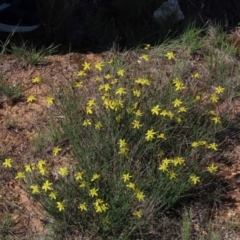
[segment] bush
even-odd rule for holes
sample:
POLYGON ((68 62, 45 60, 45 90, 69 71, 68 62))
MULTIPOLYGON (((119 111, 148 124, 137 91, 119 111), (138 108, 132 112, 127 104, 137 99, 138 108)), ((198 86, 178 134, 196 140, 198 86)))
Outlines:
MULTIPOLYGON (((91 236, 111 237, 125 239, 136 234, 150 232, 152 222, 164 212, 170 208, 189 190, 209 179, 209 173, 215 172, 217 168, 211 160, 218 148, 215 135, 222 128, 221 121, 221 113, 217 111, 217 106, 224 93, 224 87, 216 86, 207 92, 204 84, 198 88, 197 92, 188 84, 173 74, 167 82, 163 83, 160 78, 149 75, 146 68, 138 62, 148 61, 149 55, 143 54, 140 58, 136 55, 127 54, 121 58, 116 57, 110 58, 92 65, 88 62, 84 62, 83 67, 78 73, 78 80, 68 86, 63 86, 56 105, 59 112, 64 118, 59 124, 62 132, 67 139, 73 157, 63 165, 59 164, 50 164, 43 160, 39 160, 37 164, 31 167, 27 176, 31 193, 55 219, 71 227, 76 226, 86 237, 91 231, 91 236)), ((176 68, 179 67, 174 52, 167 52, 166 56, 172 64, 176 60, 176 68)), ((199 73, 195 72, 191 77, 192 81, 200 77, 199 73)), ((57 146, 54 150, 54 155, 58 154, 61 148, 57 146)))

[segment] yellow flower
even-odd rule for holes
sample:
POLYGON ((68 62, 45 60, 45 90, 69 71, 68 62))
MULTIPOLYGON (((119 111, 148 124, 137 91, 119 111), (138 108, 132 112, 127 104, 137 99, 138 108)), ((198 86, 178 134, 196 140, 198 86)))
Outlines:
POLYGON ((129 148, 127 146, 126 140, 122 139, 120 139, 118 143, 120 150, 119 149, 119 154, 123 155, 127 155, 127 154, 129 150, 129 148))
POLYGON ((92 124, 90 119, 86 119, 84 120, 82 125, 86 127, 86 126, 90 126, 92 124))
POLYGON ((52 200, 56 200, 57 196, 56 192, 51 192, 49 195, 50 199, 52 200))
POLYGON ((136 110, 135 113, 136 116, 139 117, 143 115, 144 114, 140 111, 142 110, 136 110))
POLYGON ((122 87, 121 87, 117 89, 115 93, 117 94, 115 95, 121 95, 119 96, 126 94, 126 89, 122 87))
POLYGON ((152 141, 155 137, 156 131, 155 133, 153 129, 150 130, 149 129, 145 135, 145 137, 146 141, 152 141))
POLYGON ((218 171, 217 170, 217 166, 216 166, 213 164, 211 164, 211 165, 207 167, 207 171, 211 173, 218 171))
POLYGON ((153 115, 158 115, 160 110, 161 110, 159 105, 154 106, 151 110, 152 114, 153 115))
POLYGON ((100 175, 98 174, 94 174, 92 177, 91 182, 92 182, 100 178, 100 175))
POLYGON ((133 90, 133 95, 137 97, 139 97, 141 95, 141 91, 137 89, 133 89, 132 92, 133 90))
POLYGON ((181 83, 181 80, 178 78, 176 78, 172 80, 173 84, 175 85, 181 83))
POLYGON ((200 177, 195 175, 196 174, 194 174, 190 176, 190 180, 195 186, 199 181, 200 183, 200 177))
POLYGON ((93 114, 93 112, 92 107, 87 106, 86 109, 86 113, 89 114, 93 114))
POLYGON ((45 164, 46 166, 46 160, 40 159, 37 164, 37 167, 40 168, 44 166, 45 164))
POLYGON ((68 173, 68 169, 65 167, 60 167, 59 170, 59 174, 62 176, 66 176, 68 173))
POLYGON ((131 182, 129 182, 126 186, 126 187, 134 190, 135 188, 135 184, 131 182))
POLYGON ((87 104, 85 104, 89 107, 92 107, 96 105, 95 99, 92 99, 88 100, 87 104))
POLYGON ((99 189, 93 188, 91 190, 90 188, 89 194, 91 197, 98 196, 98 193, 97 193, 99 189))
POLYGON ((211 102, 216 103, 218 102, 219 98, 216 94, 212 94, 210 97, 211 102))
POLYGON ((77 73, 77 76, 86 76, 86 75, 85 71, 81 70, 77 73))
POLYGON ((110 60, 106 63, 111 64, 113 63, 113 59, 110 60))
POLYGON ((48 96, 47 99, 47 103, 48 105, 52 105, 54 100, 54 97, 50 96, 48 96))
POLYGON ((97 129, 98 130, 102 128, 102 124, 99 120, 95 125, 95 129, 97 129))
POLYGON ((209 146, 206 148, 211 149, 216 151, 218 146, 216 143, 215 143, 211 143, 207 145, 209 146))
POLYGON ((164 111, 161 111, 160 115, 163 116, 167 116, 168 115, 168 111, 166 110, 162 110, 164 111))
POLYGON ((108 79, 112 78, 112 75, 108 74, 107 74, 103 77, 108 80, 108 79))
POLYGON ((78 207, 80 210, 81 211, 87 211, 87 206, 86 202, 84 202, 78 205, 80 206, 78 207))
POLYGON ((144 79, 140 78, 136 80, 135 79, 135 83, 142 85, 150 85, 150 81, 148 79, 144 79))
POLYGON ((32 95, 29 95, 27 99, 27 103, 29 103, 33 102, 37 100, 35 96, 31 94, 32 95))
POLYGON ((128 173, 127 174, 123 174, 122 177, 122 178, 124 182, 129 181, 132 176, 128 173))
POLYGON ((167 116, 171 119, 173 119, 174 115, 171 111, 167 111, 167 116))
POLYGON ((85 188, 87 185, 87 183, 88 182, 84 181, 78 186, 81 188, 85 188))
POLYGON ((32 194, 40 193, 39 192, 39 186, 37 185, 31 185, 30 188, 32 192, 32 194))
POLYGON ((173 159, 173 162, 174 166, 180 165, 180 166, 185 164, 185 160, 181 157, 177 157, 173 159))
POLYGON ((118 83, 119 80, 116 78, 112 80, 111 83, 113 85, 117 83, 118 83))
POLYGON ((144 49, 147 50, 149 50, 151 46, 150 44, 145 44, 145 45, 144 49))
POLYGON ((44 176, 45 175, 47 174, 47 168, 43 166, 42 167, 38 167, 38 170, 40 174, 44 176))
POLYGON ((12 162, 14 161, 10 158, 6 158, 3 163, 2 165, 6 168, 11 168, 12 166, 12 162))
POLYGON ((135 190, 136 197, 138 200, 139 201, 144 201, 145 195, 144 193, 138 190, 135 190))
POLYGON ((26 164, 25 167, 25 171, 28 172, 32 172, 32 171, 34 168, 33 164, 26 164))
POLYGON ((178 99, 175 99, 172 103, 174 107, 179 107, 182 103, 182 101, 181 100, 177 98, 178 99))
POLYGON ((111 88, 110 84, 103 84, 99 86, 99 90, 104 90, 106 92, 111 89, 111 88))
POLYGON ((149 61, 149 58, 147 54, 142 54, 140 58, 141 59, 147 61, 149 61))
POLYGON ((83 172, 78 172, 75 174, 75 178, 78 182, 78 180, 82 180, 83 178, 83 172))
POLYGON ((101 205, 95 206, 95 209, 97 213, 100 212, 104 212, 108 209, 108 205, 107 204, 103 204, 101 205))
POLYGON ((179 124, 180 123, 182 122, 182 119, 179 117, 177 117, 176 120, 179 124))
POLYGON ((225 88, 221 87, 222 86, 218 86, 217 88, 216 86, 215 92, 218 94, 220 94, 224 92, 225 88))
POLYGON ((36 77, 32 79, 32 83, 36 83, 37 84, 41 81, 40 77, 36 77))
POLYGON ((160 133, 157 137, 157 138, 166 140, 167 139, 164 133, 160 133))
POLYGON ((196 79, 199 78, 200 78, 200 74, 197 72, 193 74, 192 77, 196 79))
POLYGON ((213 120, 215 124, 220 123, 221 123, 220 117, 212 117, 211 120, 213 120))
POLYGON ((167 162, 163 162, 159 165, 158 170, 159 170, 164 172, 168 170, 168 163, 167 162))
POLYGON ((143 125, 139 123, 141 122, 137 120, 133 120, 132 124, 134 129, 138 129, 143 125))
POLYGON ((43 185, 42 188, 45 192, 49 190, 52 190, 52 183, 47 180, 46 180, 43 185))
POLYGON ((125 70, 123 69, 119 69, 117 72, 118 77, 119 76, 123 76, 125 72, 125 70))
POLYGON ((201 96, 200 95, 196 95, 195 98, 196 102, 197 101, 201 100, 201 96))
POLYGON ((128 152, 129 152, 129 148, 127 147, 123 147, 125 148, 120 148, 119 152, 117 152, 121 155, 127 156, 128 152))
POLYGON ((98 199, 93 203, 95 204, 93 204, 95 209, 97 213, 100 212, 105 212, 108 208, 108 204, 104 203, 102 199, 98 199))
POLYGON ((91 64, 90 63, 85 61, 82 65, 83 66, 83 70, 86 71, 86 70, 90 70, 91 67, 90 66, 91 64))
POLYGON ((111 100, 109 99, 104 99, 103 104, 105 105, 106 109, 110 109, 116 111, 117 111, 122 108, 123 108, 123 101, 120 99, 111 100))
POLYGON ((181 107, 179 107, 178 112, 178 113, 182 112, 186 112, 187 110, 187 108, 183 106, 181 107))
POLYGON ((103 62, 99 62, 95 64, 95 68, 100 71, 102 71, 102 67, 104 66, 103 62))
POLYGON ((54 147, 53 150, 53 155, 55 156, 59 155, 58 154, 62 149, 61 148, 57 146, 58 147, 54 147))
POLYGON ((143 214, 141 210, 137 211, 135 211, 133 212, 133 216, 138 217, 136 218, 141 218, 143 214))
POLYGON ((195 141, 196 142, 192 142, 191 145, 194 149, 195 148, 199 146, 199 143, 195 141))
POLYGON ((60 202, 57 202, 57 207, 60 212, 64 210, 65 209, 64 202, 64 201, 60 202))
POLYGON ((177 175, 175 172, 171 171, 168 172, 170 180, 175 179, 177 175))
POLYGON ((95 79, 96 82, 100 81, 101 79, 98 75, 95 79))
POLYGON ((25 178, 25 176, 24 172, 18 172, 15 178, 16 179, 21 179, 25 178))
POLYGON ((83 87, 83 82, 81 81, 77 82, 76 81, 75 87, 79 88, 83 87))
POLYGON ((207 144, 208 143, 204 140, 202 140, 198 142, 200 146, 206 146, 207 144))
POLYGON ((101 199, 100 198, 96 199, 96 201, 92 204, 96 206, 104 203, 105 202, 101 199))
POLYGON ((124 139, 120 139, 118 142, 120 148, 126 147, 127 145, 126 140, 124 139))
POLYGON ((173 52, 167 52, 166 57, 169 59, 167 60, 175 59, 175 56, 173 52))
POLYGON ((209 113, 214 116, 216 116, 217 115, 216 111, 212 110, 210 110, 209 113))
POLYGON ((175 84, 175 90, 178 91, 182 90, 186 88, 182 82, 179 82, 175 84))

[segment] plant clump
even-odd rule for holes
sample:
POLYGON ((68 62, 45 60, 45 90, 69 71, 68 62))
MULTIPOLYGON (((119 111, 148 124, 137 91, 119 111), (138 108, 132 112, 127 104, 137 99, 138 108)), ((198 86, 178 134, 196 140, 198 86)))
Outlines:
MULTIPOLYGON (((213 160, 221 144, 216 138, 216 134, 223 129, 224 116, 219 107, 219 103, 226 97, 226 86, 217 84, 208 88, 208 83, 201 80, 201 72, 189 73, 186 79, 179 76, 174 69, 179 67, 178 53, 173 51, 164 53, 160 58, 172 65, 173 70, 168 80, 163 82, 160 76, 149 73, 152 59, 148 46, 140 55, 111 56, 95 63, 84 62, 75 79, 62 87, 59 93, 48 97, 48 105, 64 117, 58 123, 59 129, 67 139, 70 149, 71 159, 64 164, 54 161, 62 152, 64 146, 54 146, 51 159, 40 159, 35 163, 28 163, 16 173, 16 179, 23 182, 30 193, 56 221, 64 222, 68 228, 78 228, 86 237, 90 230, 92 235, 122 239, 143 234, 149 233, 156 218, 169 209, 183 196, 185 192, 209 181, 218 168, 213 160), (189 82, 201 82, 196 90, 189 82)), ((3 167, 10 168, 14 165, 14 160, 7 157, 3 163, 3 167)), ((30 104, 37 100, 34 95, 30 95, 26 101, 30 104)), ((41 84, 37 77, 32 83, 41 84)))

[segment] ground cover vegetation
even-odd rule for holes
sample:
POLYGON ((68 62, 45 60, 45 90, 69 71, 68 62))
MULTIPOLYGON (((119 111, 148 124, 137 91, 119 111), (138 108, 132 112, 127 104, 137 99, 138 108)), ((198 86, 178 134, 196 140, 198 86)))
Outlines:
MULTIPOLYGON (((68 239, 75 235, 86 239, 222 239, 222 232, 209 229, 196 235, 192 229, 190 203, 205 195, 207 207, 214 205, 221 197, 220 191, 222 187, 217 173, 224 164, 221 160, 226 152, 226 131, 236 117, 232 110, 233 102, 239 95, 239 68, 236 58, 238 52, 234 42, 227 42, 225 35, 219 28, 211 26, 203 31, 193 27, 187 29, 183 35, 176 40, 167 41, 157 47, 145 44, 134 50, 120 53, 114 48, 100 60, 92 61, 85 60, 69 81, 57 84, 53 87, 50 82, 39 75, 29 80, 29 84, 37 88, 43 84, 51 84, 51 91, 46 97, 46 110, 51 116, 51 121, 47 128, 51 140, 46 143, 51 147, 51 154, 42 154, 47 139, 45 134, 40 136, 40 141, 34 140, 33 159, 20 163, 3 151, 1 169, 2 173, 8 171, 21 187, 42 207, 47 224, 49 238, 68 239), (181 205, 186 207, 179 216, 172 213, 181 205), (59 161, 60 156, 68 156, 64 161, 59 161)), ((22 90, 1 87, 1 92, 21 101, 22 90)), ((38 104, 38 97, 34 90, 24 100, 27 105, 38 104)), ((1 234, 8 236, 9 231, 8 227, 9 217, 1 234)))

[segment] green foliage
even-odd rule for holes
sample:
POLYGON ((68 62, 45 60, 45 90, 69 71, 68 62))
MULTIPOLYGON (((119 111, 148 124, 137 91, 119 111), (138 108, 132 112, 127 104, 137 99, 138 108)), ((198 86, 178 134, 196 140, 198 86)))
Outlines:
POLYGON ((11 86, 5 81, 1 78, 0 79, 0 97, 1 95, 5 96, 10 99, 14 101, 15 101, 19 100, 22 95, 23 91, 22 87, 19 85, 15 86, 11 86))
POLYGON ((49 45, 51 46, 45 47, 44 46, 38 49, 34 46, 33 45, 29 45, 28 42, 23 42, 23 43, 19 45, 17 44, 11 44, 11 53, 15 55, 16 58, 22 61, 26 62, 30 64, 35 65, 43 64, 44 62, 44 58, 46 55, 50 55, 56 52, 58 47, 59 46, 54 46, 53 44, 49 45))
POLYGON ((11 236, 11 222, 12 218, 11 215, 8 215, 3 218, 1 218, 0 225, 0 235, 1 239, 12 239, 11 236))

